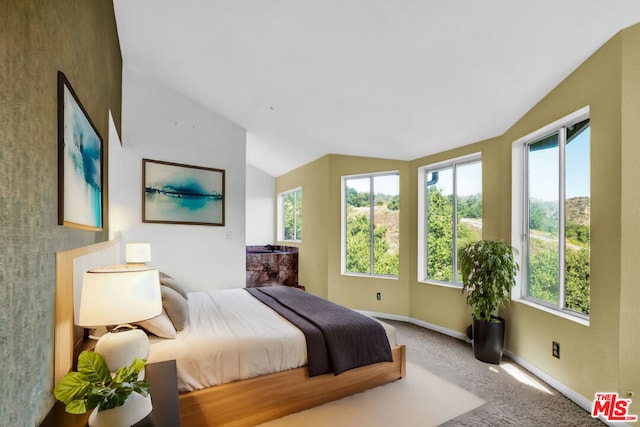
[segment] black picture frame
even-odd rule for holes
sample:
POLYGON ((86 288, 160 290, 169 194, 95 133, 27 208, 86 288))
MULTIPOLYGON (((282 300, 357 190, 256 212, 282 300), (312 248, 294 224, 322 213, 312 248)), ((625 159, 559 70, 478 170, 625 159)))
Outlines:
POLYGON ((58 224, 90 231, 103 231, 104 206, 103 147, 103 140, 66 76, 62 71, 58 71, 57 81, 58 113, 58 224))
POLYGON ((143 159, 142 198, 142 222, 149 223, 185 224, 216 226, 225 226, 225 170, 221 169, 183 164, 149 159, 143 159))

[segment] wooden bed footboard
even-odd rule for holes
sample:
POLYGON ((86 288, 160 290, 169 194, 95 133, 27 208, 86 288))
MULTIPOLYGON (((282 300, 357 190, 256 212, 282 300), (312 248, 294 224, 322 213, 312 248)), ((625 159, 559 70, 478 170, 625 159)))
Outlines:
POLYGON ((294 369, 181 394, 180 399, 181 422, 183 427, 218 426, 254 426, 258 424, 351 395, 404 377, 406 372, 406 350, 404 344, 392 348, 393 362, 382 362, 350 370, 339 375, 327 374, 308 378, 306 367, 294 369))

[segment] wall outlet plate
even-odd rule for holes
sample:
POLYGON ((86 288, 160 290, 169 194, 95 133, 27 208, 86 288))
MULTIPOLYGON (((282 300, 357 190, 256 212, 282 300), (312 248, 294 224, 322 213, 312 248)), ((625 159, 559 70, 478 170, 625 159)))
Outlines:
POLYGON ((553 341, 552 344, 552 353, 553 357, 560 359, 560 344, 557 342, 553 341))

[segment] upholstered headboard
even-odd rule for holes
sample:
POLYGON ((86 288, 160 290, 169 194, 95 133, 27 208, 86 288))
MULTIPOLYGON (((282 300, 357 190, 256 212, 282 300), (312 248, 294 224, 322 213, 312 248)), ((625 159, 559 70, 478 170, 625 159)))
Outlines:
POLYGON ((56 291, 54 341, 54 386, 73 366, 75 350, 81 343, 84 336, 84 329, 74 325, 75 313, 78 309, 83 275, 88 269, 117 264, 121 261, 119 240, 112 240, 56 253, 56 291))

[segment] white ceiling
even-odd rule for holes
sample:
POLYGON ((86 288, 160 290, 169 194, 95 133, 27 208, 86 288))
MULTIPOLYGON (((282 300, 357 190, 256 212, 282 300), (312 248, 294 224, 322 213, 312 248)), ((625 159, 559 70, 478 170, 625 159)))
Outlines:
POLYGON ((640 21, 640 0, 187 0, 114 0, 123 61, 247 129, 247 162, 275 176, 329 153, 409 160, 502 134, 540 99, 618 31, 640 21))

